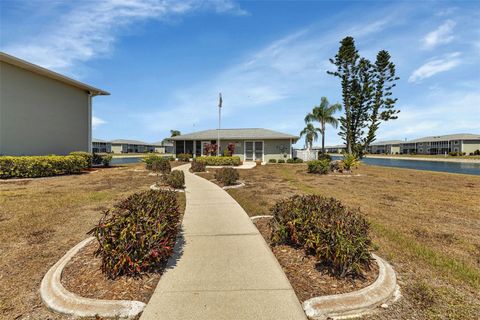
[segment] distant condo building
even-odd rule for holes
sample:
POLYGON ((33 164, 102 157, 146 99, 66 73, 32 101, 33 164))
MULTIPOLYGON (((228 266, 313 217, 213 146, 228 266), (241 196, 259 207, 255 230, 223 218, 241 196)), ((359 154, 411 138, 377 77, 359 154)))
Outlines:
MULTIPOLYGON (((475 151, 480 150, 480 134, 450 134, 452 135, 431 136, 405 141, 399 140, 381 141, 372 143, 368 148, 366 152, 373 154, 423 154, 428 155, 443 154, 453 152, 465 153, 467 155, 473 154, 475 151)), ((325 148, 328 153, 340 153, 345 151, 345 145, 337 145, 335 146, 328 146, 325 148)), ((316 149, 321 149, 317 147, 316 149)))
POLYGON ((169 154, 173 153, 173 142, 164 140, 160 142, 153 143, 149 143, 141 141, 135 140, 118 139, 109 141, 93 138, 92 141, 92 151, 95 153, 112 153, 116 154, 127 153, 156 153, 169 154))

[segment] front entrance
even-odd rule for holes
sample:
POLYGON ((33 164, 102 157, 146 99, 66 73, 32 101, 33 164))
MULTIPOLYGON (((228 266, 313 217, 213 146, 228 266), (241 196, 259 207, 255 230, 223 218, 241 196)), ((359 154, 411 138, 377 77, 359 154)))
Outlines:
POLYGON ((245 161, 262 161, 263 163, 264 146, 264 142, 262 141, 245 141, 245 161))

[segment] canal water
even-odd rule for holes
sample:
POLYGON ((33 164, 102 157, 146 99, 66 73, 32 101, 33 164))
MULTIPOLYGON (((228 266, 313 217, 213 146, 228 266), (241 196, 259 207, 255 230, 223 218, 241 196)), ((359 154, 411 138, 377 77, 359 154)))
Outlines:
MULTIPOLYGON (((415 160, 393 159, 373 158, 369 158, 367 157, 362 159, 362 162, 368 165, 372 165, 381 166, 403 168, 419 170, 425 170, 441 172, 456 173, 476 175, 480 175, 480 163, 451 162, 443 161, 433 161, 415 160)), ((341 156, 332 156, 332 160, 333 159, 337 160, 342 158, 341 156)))
POLYGON ((142 162, 140 161, 144 158, 142 157, 123 157, 119 158, 112 158, 111 164, 113 165, 126 164, 132 164, 142 162))

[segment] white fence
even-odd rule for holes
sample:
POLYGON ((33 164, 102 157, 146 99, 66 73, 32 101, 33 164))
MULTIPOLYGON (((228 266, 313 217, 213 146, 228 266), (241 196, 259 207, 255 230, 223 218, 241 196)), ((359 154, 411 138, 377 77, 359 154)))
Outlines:
POLYGON ((318 152, 319 151, 314 149, 308 150, 304 150, 297 149, 293 150, 293 157, 296 157, 302 159, 303 161, 307 161, 316 160, 317 158, 318 152))

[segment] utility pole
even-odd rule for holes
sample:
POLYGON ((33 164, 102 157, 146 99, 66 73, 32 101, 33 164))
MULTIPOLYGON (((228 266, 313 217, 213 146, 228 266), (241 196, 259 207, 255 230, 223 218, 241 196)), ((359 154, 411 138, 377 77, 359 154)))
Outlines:
POLYGON ((219 102, 218 106, 219 110, 218 129, 217 134, 217 156, 220 156, 221 145, 220 142, 220 137, 221 119, 221 114, 222 102, 223 102, 221 93, 219 93, 219 102))

